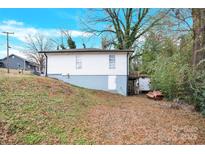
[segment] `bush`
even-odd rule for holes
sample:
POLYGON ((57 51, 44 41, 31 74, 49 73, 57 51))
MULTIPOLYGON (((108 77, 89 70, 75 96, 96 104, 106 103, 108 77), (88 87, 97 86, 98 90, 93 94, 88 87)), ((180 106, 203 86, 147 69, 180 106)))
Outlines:
POLYGON ((177 98, 191 104, 195 105, 197 111, 200 111, 205 117, 205 62, 200 63, 200 65, 193 69, 191 65, 192 51, 192 43, 193 45, 192 35, 181 36, 180 44, 177 45, 174 41, 169 38, 167 38, 160 40, 156 39, 156 35, 152 32, 146 39, 143 47, 142 53, 141 64, 139 67, 140 72, 146 73, 150 76, 151 80, 151 86, 153 90, 158 90, 162 91, 166 98, 170 100, 177 98))
POLYGON ((149 69, 148 74, 150 75, 151 79, 151 81, 152 89, 156 90, 160 90, 166 95, 164 96, 170 100, 177 97, 178 98, 182 97, 185 83, 188 76, 188 72, 190 72, 190 68, 188 64, 184 64, 185 58, 181 53, 175 53, 173 56, 169 57, 162 56, 162 55, 157 57, 155 61, 150 62, 148 69, 149 69))
POLYGON ((200 112, 205 116, 205 70, 195 70, 193 74, 193 79, 191 83, 190 82, 190 87, 192 94, 192 100, 196 108, 196 110, 200 112))

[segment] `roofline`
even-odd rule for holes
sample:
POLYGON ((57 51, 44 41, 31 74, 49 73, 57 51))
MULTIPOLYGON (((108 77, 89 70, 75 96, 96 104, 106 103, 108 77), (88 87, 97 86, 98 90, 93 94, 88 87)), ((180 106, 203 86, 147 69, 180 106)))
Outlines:
POLYGON ((87 47, 87 49, 82 50, 84 49, 72 49, 60 50, 46 51, 41 51, 37 53, 68 53, 83 52, 83 53, 86 52, 84 53, 89 52, 121 52, 132 53, 135 51, 133 50, 127 50, 129 49, 124 50, 116 49, 111 50, 105 49, 107 50, 101 49, 90 49, 90 51, 87 47))
MULTIPOLYGON (((15 54, 10 54, 9 57, 14 56, 15 56, 26 61, 28 61, 26 59, 22 57, 15 54)), ((7 59, 7 55, 6 57, 2 58, 2 60, 3 60, 7 59)))

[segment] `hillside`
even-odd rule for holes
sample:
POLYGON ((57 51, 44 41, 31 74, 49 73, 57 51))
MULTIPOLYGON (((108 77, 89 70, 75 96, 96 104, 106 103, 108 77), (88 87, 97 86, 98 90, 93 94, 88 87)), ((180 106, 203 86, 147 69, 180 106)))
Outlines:
POLYGON ((126 97, 105 92, 90 90, 69 85, 57 80, 29 75, 9 74, 1 73, 0 78, 0 144, 205 144, 205 119, 201 117, 198 113, 183 109, 173 109, 169 107, 169 102, 156 102, 148 99, 142 96, 134 97, 126 97), (192 135, 187 138, 186 135, 192 135))
POLYGON ((34 76, 30 75, 6 74, 2 74, 0 77, 0 109, 1 107, 0 116, 0 135, 1 139, 0 142, 1 144, 14 143, 31 144, 40 143, 45 144, 64 143, 81 143, 88 142, 83 138, 81 138, 80 129, 75 127, 74 124, 76 122, 77 118, 81 118, 89 107, 98 104, 104 104, 108 103, 106 99, 102 99, 96 96, 95 91, 88 90, 81 88, 74 87, 59 81, 52 79, 41 77, 34 76))

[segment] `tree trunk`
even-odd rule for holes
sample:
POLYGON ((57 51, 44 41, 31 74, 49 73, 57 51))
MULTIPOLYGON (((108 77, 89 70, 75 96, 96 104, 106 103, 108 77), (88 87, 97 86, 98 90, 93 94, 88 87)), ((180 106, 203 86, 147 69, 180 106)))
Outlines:
POLYGON ((194 39, 193 43, 193 47, 192 60, 192 65, 195 66, 196 62, 196 51, 200 48, 200 44, 198 34, 198 30, 200 26, 200 13, 199 9, 192 9, 193 25, 193 39, 194 39))
MULTIPOLYGON (((198 57, 197 55, 199 52, 198 51, 205 47, 205 9, 192 9, 193 26, 193 40, 194 38, 193 45, 192 62, 193 66, 197 65, 197 63, 204 57, 198 57)), ((199 51, 202 52, 204 51, 199 51)))

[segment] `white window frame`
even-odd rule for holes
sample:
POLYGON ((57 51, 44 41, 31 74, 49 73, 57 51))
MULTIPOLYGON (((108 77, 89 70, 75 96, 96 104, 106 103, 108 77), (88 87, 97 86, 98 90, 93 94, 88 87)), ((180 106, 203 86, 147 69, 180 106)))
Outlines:
POLYGON ((116 67, 116 55, 114 54, 110 54, 109 57, 109 69, 115 69, 116 67))
POLYGON ((82 60, 81 56, 77 55, 76 58, 76 69, 82 69, 82 60))

